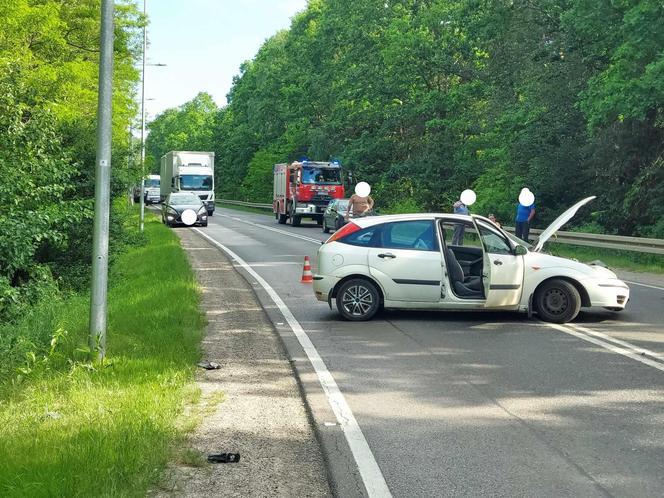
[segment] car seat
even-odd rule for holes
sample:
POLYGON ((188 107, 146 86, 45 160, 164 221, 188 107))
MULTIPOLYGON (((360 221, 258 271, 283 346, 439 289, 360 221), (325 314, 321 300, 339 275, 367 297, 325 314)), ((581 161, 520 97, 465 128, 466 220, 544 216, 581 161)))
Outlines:
POLYGON ((448 248, 446 252, 447 253, 448 271, 455 292, 459 297, 476 298, 483 298, 482 284, 481 277, 477 276, 465 276, 462 268, 452 250, 448 248))

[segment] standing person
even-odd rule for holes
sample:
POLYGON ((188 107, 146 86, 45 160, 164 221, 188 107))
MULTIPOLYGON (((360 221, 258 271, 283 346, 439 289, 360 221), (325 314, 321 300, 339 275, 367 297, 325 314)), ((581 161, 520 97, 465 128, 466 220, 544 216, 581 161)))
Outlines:
MULTIPOLYGON (((452 240, 452 245, 463 245, 463 242, 465 230, 465 223, 457 223, 455 226, 453 235, 452 240)), ((453 204, 454 214, 459 214, 468 215, 471 213, 467 207, 460 199, 453 204)))
POLYGON ((515 230, 515 235, 522 240, 528 242, 530 224, 535 215, 535 203, 526 206, 519 202, 517 206, 515 221, 516 225, 515 230))
POLYGON ((491 213, 488 215, 488 219, 492 221, 492 223, 498 227, 499 228, 501 228, 501 225, 497 220, 494 214, 492 213, 491 213))
POLYGON ((360 183, 356 188, 356 192, 350 197, 348 207, 345 216, 345 221, 348 221, 351 216, 355 218, 365 216, 371 213, 374 205, 374 201, 370 195, 370 187, 366 184, 366 188, 360 188, 360 193, 366 193, 366 195, 360 195, 357 193, 360 183))

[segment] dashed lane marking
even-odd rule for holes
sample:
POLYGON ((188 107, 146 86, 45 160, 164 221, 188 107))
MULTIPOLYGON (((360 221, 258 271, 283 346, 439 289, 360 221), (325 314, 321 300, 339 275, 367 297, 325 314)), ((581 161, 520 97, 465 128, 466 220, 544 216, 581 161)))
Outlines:
POLYGON ((240 222, 246 224, 252 225, 260 228, 303 240, 314 243, 320 245, 322 241, 321 240, 297 234, 262 224, 257 223, 249 221, 239 218, 227 215, 220 215, 220 216, 240 222))
POLYGON ((575 325, 568 324, 564 325, 542 322, 544 325, 577 338, 597 345, 615 353, 625 356, 661 371, 664 371, 664 362, 661 361, 661 356, 651 351, 620 340, 611 338, 601 333, 597 332, 575 325), (613 345, 611 342, 618 343, 613 345), (618 346, 619 343, 622 347, 618 346))
MULTIPOLYGON (((268 294, 278 308, 300 343, 316 373, 323 390, 347 441, 369 497, 388 498, 392 496, 382 473, 359 425, 332 375, 305 331, 290 310, 277 293, 256 271, 237 254, 202 231, 196 228, 191 228, 196 232, 226 253, 233 259, 259 283, 268 294)), ((277 229, 272 230, 276 231, 291 234, 277 229)), ((263 228, 270 228, 260 225, 263 228)))

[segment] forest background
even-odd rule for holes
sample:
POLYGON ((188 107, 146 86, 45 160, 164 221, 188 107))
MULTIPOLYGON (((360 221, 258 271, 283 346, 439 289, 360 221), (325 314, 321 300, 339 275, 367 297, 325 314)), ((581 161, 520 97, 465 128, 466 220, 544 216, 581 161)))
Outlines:
POLYGON ((149 124, 148 159, 154 172, 158 172, 159 157, 169 150, 210 150, 216 153, 218 197, 259 202, 272 202, 272 165, 306 156, 312 160, 338 159, 355 180, 370 182, 379 207, 392 211, 448 211, 463 189, 472 187, 479 196, 473 212, 486 214, 493 211, 504 224, 511 224, 519 191, 526 185, 536 194, 537 213, 536 226, 544 226, 566 208, 586 195, 598 195, 578 229, 601 233, 664 237, 664 2, 652 0, 311 0, 307 9, 294 17, 291 27, 267 39, 254 59, 243 64, 228 96, 228 104, 219 109, 209 95, 201 94, 181 107, 165 111, 149 124))
MULTIPOLYGON (((214 150, 219 198, 271 202, 273 164, 306 156, 315 160, 338 158, 355 179, 370 182, 379 207, 390 211, 449 210, 463 188, 473 188, 479 196, 474 212, 494 212, 508 225, 521 187, 526 185, 535 193, 538 210, 536 225, 543 226, 570 204, 590 193, 599 196, 575 228, 589 231, 664 238, 664 4, 657 0, 311 0, 305 10, 294 17, 290 28, 267 39, 254 59, 241 65, 225 105, 219 107, 207 93, 159 115, 149 126, 147 165, 157 172, 159 159, 168 150, 214 150)), ((96 118, 100 0, 14 0, 0 5, 0 321, 10 320, 35 303, 69 290, 81 291, 88 282, 91 246, 96 118)), ((137 127, 136 91, 140 74, 142 16, 130 0, 116 1, 112 179, 113 197, 122 198, 139 177, 139 152, 130 130, 137 127)), ((122 209, 114 209, 112 217, 111 258, 126 241, 135 241, 135 232, 123 230, 122 209)))

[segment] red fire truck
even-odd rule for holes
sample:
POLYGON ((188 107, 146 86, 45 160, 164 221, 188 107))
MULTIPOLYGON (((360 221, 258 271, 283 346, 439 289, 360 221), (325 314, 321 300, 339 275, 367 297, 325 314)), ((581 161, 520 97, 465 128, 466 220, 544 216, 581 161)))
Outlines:
POLYGON ((290 164, 278 164, 274 165, 273 210, 276 218, 280 224, 285 224, 289 218, 293 226, 299 226, 303 217, 314 219, 320 224, 326 207, 331 199, 344 198, 344 188, 342 180, 342 172, 340 164, 335 161, 331 162, 297 161, 290 164))

